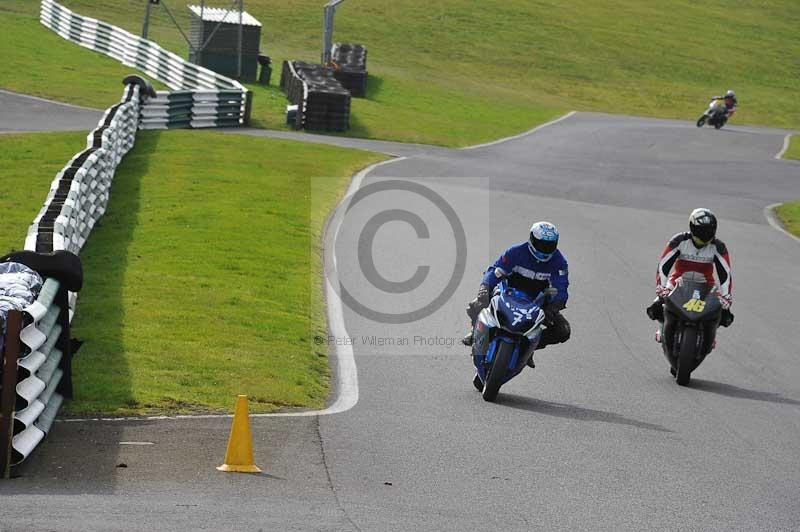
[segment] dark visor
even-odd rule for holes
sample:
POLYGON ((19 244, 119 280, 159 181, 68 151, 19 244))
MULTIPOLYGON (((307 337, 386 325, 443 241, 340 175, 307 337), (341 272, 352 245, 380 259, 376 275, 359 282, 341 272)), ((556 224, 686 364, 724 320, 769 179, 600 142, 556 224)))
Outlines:
POLYGON ((533 245, 536 250, 545 253, 553 253, 557 248, 558 241, 548 241, 536 239, 533 239, 533 245))

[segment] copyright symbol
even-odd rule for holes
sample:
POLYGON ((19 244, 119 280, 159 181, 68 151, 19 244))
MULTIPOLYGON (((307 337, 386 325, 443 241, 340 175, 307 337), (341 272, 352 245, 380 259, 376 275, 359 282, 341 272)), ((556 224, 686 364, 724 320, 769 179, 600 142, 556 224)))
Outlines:
POLYGON ((316 337, 315 335, 313 340, 316 345, 321 345, 325 343, 325 339, 321 336, 317 335, 316 337))
MULTIPOLYGON (((389 193, 404 192, 406 199, 410 194, 420 197, 435 207, 437 220, 444 217, 452 232, 452 240, 455 245, 455 257, 449 279, 438 293, 429 291, 436 297, 424 296, 425 304, 408 312, 386 312, 377 310, 361 301, 342 284, 338 283, 340 298, 345 305, 361 316, 376 322, 388 324, 403 324, 418 321, 434 313, 445 304, 456 291, 466 269, 467 245, 464 228, 453 207, 437 192, 416 182, 400 180, 386 180, 369 184, 357 190, 353 195, 345 212, 346 217, 362 200, 379 193, 389 193)), ((403 208, 385 208, 364 222, 357 239, 357 254, 358 267, 368 283, 385 294, 379 300, 390 305, 394 302, 390 297, 409 293, 421 287, 431 272, 431 265, 419 265, 411 276, 401 281, 387 279, 378 271, 373 250, 378 231, 387 224, 399 222, 411 228, 418 241, 432 239, 429 227, 420 215, 403 208)), ((405 249, 412 250, 422 242, 416 242, 405 249)), ((399 202, 398 194, 386 197, 399 202)), ((437 223, 434 227, 439 227, 446 224, 437 223)))

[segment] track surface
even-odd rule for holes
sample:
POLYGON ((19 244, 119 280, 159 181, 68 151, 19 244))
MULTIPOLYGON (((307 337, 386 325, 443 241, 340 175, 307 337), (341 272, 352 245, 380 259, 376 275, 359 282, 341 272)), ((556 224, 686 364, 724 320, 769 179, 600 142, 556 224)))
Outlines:
POLYGON ((88 130, 93 129, 103 115, 102 111, 79 107, 24 95, 0 89, 0 134, 39 131, 49 131, 88 130))
MULTIPOLYGON (((456 212, 468 241, 465 274, 443 306, 422 321, 393 325, 370 320, 345 307, 345 320, 357 362, 361 398, 353 410, 327 417, 253 419, 257 462, 268 475, 225 475, 212 469, 221 461, 230 420, 221 419, 144 422, 61 423, 15 481, 0 483, 0 528, 7 530, 485 530, 797 530, 800 526, 800 339, 796 315, 800 245, 765 223, 763 206, 800 195, 800 164, 772 159, 781 148, 784 132, 751 128, 697 129, 689 123, 580 113, 531 135, 491 147, 468 150, 435 150, 376 168, 362 186, 407 176, 437 192, 456 212), (472 365, 463 348, 447 345, 465 333, 464 304, 473 297, 483 268, 507 246, 525 237, 532 220, 555 221, 571 266, 571 300, 565 313, 574 328, 570 342, 537 353, 537 365, 504 387, 496 404, 485 403, 471 386, 472 365), (643 310, 652 298, 656 259, 668 237, 685 227, 689 210, 708 206, 721 216, 720 237, 727 242, 733 256, 736 323, 718 334, 718 347, 695 373, 690 388, 675 385, 643 310), (150 441, 153 446, 120 446, 119 441, 150 441), (414 337, 440 337, 439 346, 414 337)), ((378 192, 353 207, 336 235, 335 256, 341 283, 360 302, 386 313, 417 310, 444 288, 457 261, 452 231, 444 216, 419 195, 378 192), (371 249, 378 274, 391 281, 408 280, 420 265, 430 265, 426 281, 411 292, 391 294, 365 281, 358 255, 371 249), (359 239, 368 219, 384 210, 411 210, 426 224, 430 235, 416 234, 407 222, 391 222, 376 228, 374 244, 359 239)))

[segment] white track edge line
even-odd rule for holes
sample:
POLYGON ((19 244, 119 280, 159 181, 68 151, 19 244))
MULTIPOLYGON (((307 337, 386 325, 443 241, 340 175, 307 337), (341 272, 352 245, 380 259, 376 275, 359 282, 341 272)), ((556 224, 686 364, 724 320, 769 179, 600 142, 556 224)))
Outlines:
POLYGON ((792 234, 786 230, 778 219, 774 211, 776 207, 783 203, 776 203, 766 206, 764 209, 764 215, 770 225, 774 228, 800 243, 800 238, 792 234))
POLYGON ((560 117, 535 127, 534 128, 519 134, 512 136, 499 139, 491 142, 460 148, 459 149, 463 151, 492 146, 518 139, 531 135, 544 128, 550 126, 567 119, 578 112, 573 110, 560 117))
POLYGON ((782 149, 773 157, 776 159, 782 159, 783 156, 788 149, 789 148, 791 133, 787 134, 784 138, 782 149))
POLYGON ((47 99, 4 89, 0 88, 0 93, 16 96, 33 100, 51 104, 73 108, 80 110, 90 111, 94 112, 103 113, 103 110, 80 106, 76 105, 47 99))
MULTIPOLYGON (((250 414, 250 418, 275 417, 309 417, 335 414, 344 412, 354 407, 358 403, 359 394, 357 368, 352 345, 335 345, 334 354, 336 362, 336 398, 332 404, 323 410, 250 414)), ((323 237, 324 241, 335 242, 340 229, 345 204, 360 187, 365 177, 377 167, 404 160, 405 156, 375 163, 357 173, 353 178, 344 197, 331 214, 331 224, 323 237), (332 240, 327 239, 332 234, 332 240)), ((341 338, 349 336, 345 327, 342 303, 333 283, 339 282, 335 269, 328 270, 323 263, 324 272, 330 271, 333 278, 326 275, 325 281, 329 328, 333 336, 341 338)), ((59 422, 122 421, 141 421, 232 418, 233 414, 200 414, 192 415, 121 417, 69 418, 55 420, 59 422)), ((335 249, 330 255, 335 258, 335 249)))

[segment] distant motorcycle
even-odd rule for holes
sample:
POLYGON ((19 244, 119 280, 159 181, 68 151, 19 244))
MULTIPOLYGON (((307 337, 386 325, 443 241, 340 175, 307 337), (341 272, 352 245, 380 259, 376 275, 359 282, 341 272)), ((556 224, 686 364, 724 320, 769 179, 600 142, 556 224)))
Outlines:
POLYGON ((477 371, 473 384, 482 394, 484 400, 491 402, 495 400, 501 386, 520 374, 531 359, 540 341, 545 320, 544 306, 558 291, 554 288, 547 288, 534 297, 524 289, 524 278, 513 273, 512 276, 502 279, 495 289, 490 305, 479 313, 474 325, 472 353, 474 365, 477 371))
POLYGON ((675 288, 666 299, 664 306, 664 314, 671 314, 671 320, 676 320, 671 342, 667 342, 662 330, 662 349, 671 367, 671 372, 679 385, 685 386, 689 383, 691 374, 702 362, 712 349, 721 316, 722 308, 715 288, 708 285, 704 276, 696 272, 686 272, 678 279, 675 288), (671 349, 667 344, 671 344, 671 349))
POLYGON ((707 123, 715 127, 715 129, 720 129, 726 124, 728 117, 727 109, 723 101, 715 97, 711 101, 708 107, 701 117, 698 119, 696 124, 698 128, 702 127, 707 123))

